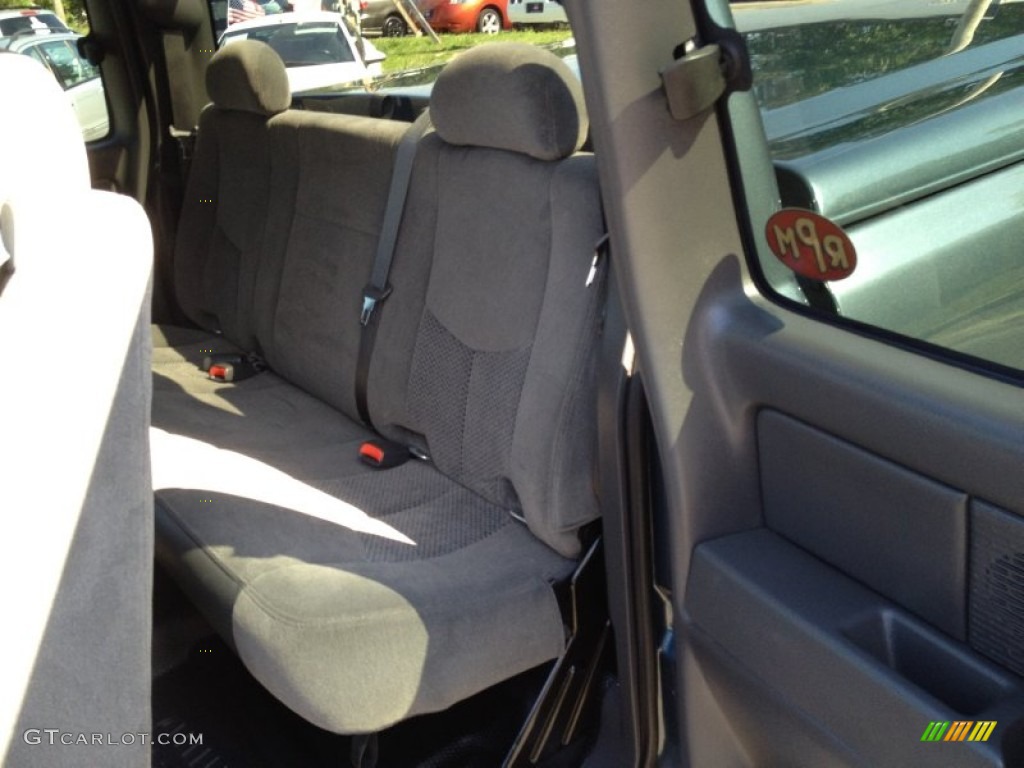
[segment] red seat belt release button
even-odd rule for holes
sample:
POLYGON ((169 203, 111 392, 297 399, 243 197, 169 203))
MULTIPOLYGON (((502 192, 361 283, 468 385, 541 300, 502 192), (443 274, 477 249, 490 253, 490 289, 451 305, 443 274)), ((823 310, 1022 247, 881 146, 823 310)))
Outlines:
POLYGON ((209 379, 221 382, 237 382, 251 377, 264 370, 265 366, 260 360, 254 360, 254 356, 235 353, 224 353, 207 356, 200 367, 207 373, 209 379))
POLYGON ((361 462, 378 469, 385 469, 398 466, 408 461, 411 456, 407 447, 401 443, 380 439, 366 441, 360 445, 359 454, 361 462))

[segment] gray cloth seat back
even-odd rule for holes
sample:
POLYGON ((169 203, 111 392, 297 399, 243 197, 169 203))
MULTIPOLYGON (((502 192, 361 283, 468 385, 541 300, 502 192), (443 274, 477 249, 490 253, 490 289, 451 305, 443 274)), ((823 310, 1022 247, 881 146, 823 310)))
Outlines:
POLYGON ((152 243, 148 219, 136 200, 92 189, 81 131, 67 97, 51 73, 26 55, 2 54, 0 64, 0 146, 8 148, 0 175, 0 265, 14 259, 15 268, 0 297, 0 356, 6 367, 0 379, 0 511, 0 576, 5 586, 3 683, 0 687, 0 763, 10 767, 101 765, 116 768, 140 768, 150 764, 150 745, 140 740, 69 747, 40 729, 59 728, 62 733, 136 734, 150 732, 150 655, 153 513, 148 446, 150 395, 149 328, 152 243), (69 343, 70 329, 89 328, 90 341, 69 343), (59 363, 43 373, 37 367, 42 359, 59 363))
POLYGON ((272 117, 288 109, 291 99, 285 67, 277 53, 263 42, 244 40, 224 47, 210 59, 205 78, 212 103, 201 114, 195 149, 178 228, 174 260, 175 286, 179 305, 189 319, 206 330, 220 332, 243 348, 253 348, 252 295, 269 200, 271 151, 268 125, 272 117))
POLYGON ((391 275, 393 294, 384 305, 370 375, 369 405, 374 422, 386 436, 421 444, 440 471, 527 522, 532 532, 560 553, 571 557, 579 553, 578 527, 598 515, 592 481, 595 435, 594 357, 601 289, 586 280, 603 224, 593 156, 577 153, 588 131, 580 84, 560 58, 530 45, 500 43, 466 51, 440 74, 433 91, 430 113, 437 130, 423 139, 417 155, 391 275))
POLYGON ((272 153, 269 205, 253 305, 254 326, 260 348, 274 371, 358 422, 354 398, 354 378, 359 345, 361 293, 368 280, 385 208, 396 147, 408 125, 400 122, 339 114, 294 111, 275 117, 270 130, 272 153))

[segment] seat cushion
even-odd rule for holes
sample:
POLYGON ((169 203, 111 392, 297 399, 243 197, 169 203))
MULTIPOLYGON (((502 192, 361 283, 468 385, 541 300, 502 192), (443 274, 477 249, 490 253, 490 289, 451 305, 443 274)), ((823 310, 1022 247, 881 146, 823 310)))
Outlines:
POLYGON ((208 350, 233 351, 222 338, 180 329, 156 328, 156 340, 178 344, 154 348, 153 465, 157 504, 157 556, 235 649, 257 679, 287 705, 314 724, 339 733, 374 732, 412 715, 441 710, 483 689, 557 656, 564 647, 564 627, 551 583, 570 574, 573 565, 540 542, 507 512, 416 459, 390 470, 374 470, 358 461, 358 446, 373 435, 337 411, 268 371, 235 384, 208 380, 196 364, 208 350))
POLYGON ((374 732, 413 715, 441 710, 487 687, 557 656, 564 648, 563 624, 551 583, 570 574, 573 565, 543 545, 505 511, 450 480, 426 463, 414 460, 391 470, 373 470, 355 462, 355 448, 339 456, 336 476, 300 478, 251 457, 260 450, 249 444, 246 455, 155 428, 152 441, 156 467, 158 560, 173 573, 262 684, 296 712, 321 727, 339 733, 374 732))
POLYGON ((153 362, 154 381, 153 426, 225 449, 243 452, 252 458, 306 481, 335 477, 346 463, 350 472, 361 471, 357 459, 358 445, 372 434, 324 403, 285 381, 273 372, 265 372, 237 383, 212 381, 198 367, 204 356, 213 353, 230 353, 241 351, 222 337, 203 332, 157 325, 153 330, 154 339, 153 362), (177 342, 175 346, 164 346, 165 341, 177 342))

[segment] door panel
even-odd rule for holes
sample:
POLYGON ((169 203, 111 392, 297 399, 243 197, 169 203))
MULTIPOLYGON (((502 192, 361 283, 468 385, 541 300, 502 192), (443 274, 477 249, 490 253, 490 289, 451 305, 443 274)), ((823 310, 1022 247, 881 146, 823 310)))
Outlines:
POLYGON ((970 530, 970 563, 968 629, 970 645, 990 658, 997 660, 1018 675, 1024 675, 1024 572, 1024 524, 1021 517, 976 499, 971 505, 970 530))
MULTIPOLYGON (((739 428, 736 445, 757 445, 756 469, 744 460, 745 447, 725 466, 711 467, 695 452, 674 457, 684 467, 714 476, 722 491, 708 491, 709 506, 742 476, 758 478, 761 525, 699 543, 688 568, 677 635, 725 716, 752 764, 817 764, 801 743, 825 750, 829 764, 868 765, 1013 765, 1024 757, 1024 692, 1020 678, 1024 543, 1024 398, 1023 390, 779 308, 744 289, 739 274, 723 266, 732 277, 699 301, 689 325, 701 366, 683 364, 683 378, 699 382, 691 408, 716 414, 709 424, 692 418, 683 430, 685 444, 700 445, 739 428), (930 722, 997 722, 988 742, 937 745, 920 739, 930 722), (789 711, 781 722, 762 716, 768 705, 789 711)), ((687 724, 693 754, 713 760, 717 750, 702 726, 703 714, 691 710, 687 724)))
POLYGON ((692 648, 702 672, 708 676, 718 704, 725 710, 753 765, 1000 765, 1013 748, 1012 739, 937 745, 919 740, 931 721, 995 721, 1004 728, 1024 716, 1024 696, 1018 680, 888 601, 766 529, 716 539, 697 548, 687 598, 692 648), (803 739, 819 743, 828 760, 817 763, 794 745, 803 739), (782 724, 763 716, 766 705, 784 713, 782 724))
POLYGON ((952 636, 965 640, 965 567, 967 551, 967 495, 939 484, 766 408, 760 412, 756 424, 762 485, 765 526, 871 588, 904 605, 952 636))

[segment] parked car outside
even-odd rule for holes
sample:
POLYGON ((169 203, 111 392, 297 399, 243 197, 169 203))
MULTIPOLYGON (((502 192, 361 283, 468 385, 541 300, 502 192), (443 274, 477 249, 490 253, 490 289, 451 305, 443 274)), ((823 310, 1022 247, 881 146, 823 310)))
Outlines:
POLYGON ((86 142, 104 138, 109 132, 109 118, 103 85, 98 68, 81 56, 77 48, 77 40, 82 36, 72 32, 55 32, 48 26, 30 28, 13 36, 0 39, 0 49, 34 58, 53 74, 71 102, 86 142))
POLYGON ((13 36, 18 33, 40 31, 71 32, 71 30, 51 11, 34 7, 25 7, 0 10, 0 38, 13 36))
POLYGON ((262 41, 271 46, 285 62, 291 90, 295 92, 304 91, 368 79, 381 74, 381 62, 386 57, 367 40, 358 41, 349 30, 339 14, 330 12, 309 12, 273 14, 230 25, 220 39, 221 47, 245 39, 262 41))
POLYGON ((493 35, 512 27, 507 8, 507 0, 439 0, 432 3, 423 9, 424 15, 432 28, 441 32, 464 33, 476 32, 493 35))
POLYGON ((555 0, 508 0, 508 15, 512 24, 516 26, 548 25, 567 24, 568 22, 564 6, 555 0))
MULTIPOLYGON (((363 33, 378 34, 385 37, 399 37, 409 34, 409 27, 405 20, 396 6, 396 0, 360 0, 360 15, 361 25, 363 33)), ((402 3, 409 0, 397 0, 402 3)))

